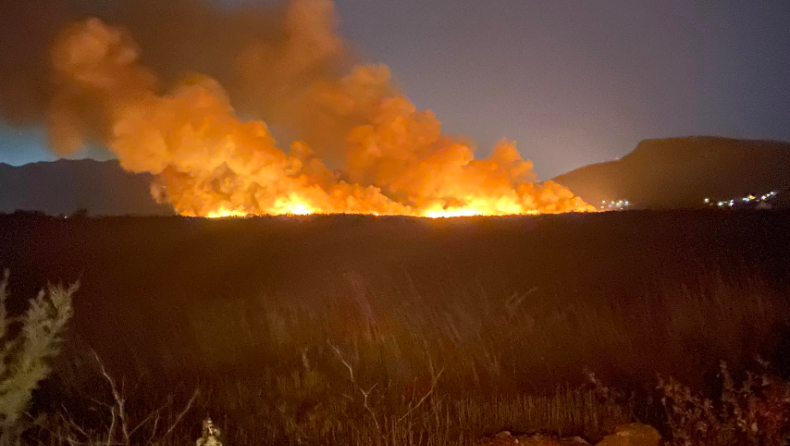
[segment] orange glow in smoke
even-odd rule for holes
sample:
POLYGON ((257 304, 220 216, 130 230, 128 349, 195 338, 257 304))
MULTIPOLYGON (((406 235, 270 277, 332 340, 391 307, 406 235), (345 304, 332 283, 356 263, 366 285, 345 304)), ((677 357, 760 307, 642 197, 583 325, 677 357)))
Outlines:
POLYGON ((252 98, 261 93, 279 106, 263 111, 302 138, 283 144, 277 141, 264 120, 242 121, 237 115, 227 91, 214 78, 192 75, 163 93, 158 77, 140 62, 140 50, 127 33, 93 18, 74 25, 63 33, 53 49, 53 62, 60 88, 50 111, 50 138, 55 148, 65 154, 82 147, 87 139, 99 135, 127 171, 154 174, 152 193, 157 200, 169 203, 178 214, 214 218, 241 217, 255 215, 301 215, 334 213, 439 217, 484 216, 596 211, 568 189, 554 182, 537 183, 531 160, 524 159, 513 141, 502 139, 485 158, 476 157, 474 141, 443 133, 439 119, 429 110, 420 110, 394 86, 386 65, 359 65, 340 76, 322 67, 344 58, 342 41, 333 30, 333 4, 328 0, 291 0, 284 20, 282 41, 253 45, 240 51, 238 71, 252 98))

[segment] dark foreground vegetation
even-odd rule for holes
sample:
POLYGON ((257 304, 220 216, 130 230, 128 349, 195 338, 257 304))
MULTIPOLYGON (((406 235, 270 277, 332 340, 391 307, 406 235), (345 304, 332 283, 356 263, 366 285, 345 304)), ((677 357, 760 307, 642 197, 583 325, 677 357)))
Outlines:
MULTIPOLYGON (((598 440, 616 425, 633 420, 648 422, 681 441, 685 431, 700 444, 784 444, 760 437, 746 443, 732 414, 740 403, 765 417, 784 419, 783 379, 790 375, 790 256, 790 212, 637 212, 584 215, 436 220, 335 216, 208 221, 171 217, 147 218, 59 219, 26 215, 0 216, 0 269, 10 268, 10 313, 24 312, 26 301, 48 282, 80 283, 65 345, 52 374, 35 394, 31 417, 27 440, 53 444, 193 444, 207 412, 223 430, 224 444, 397 445, 475 444, 481 436, 504 430, 527 432, 541 429, 598 440), (723 440, 699 431, 697 421, 733 434, 723 440), (764 368, 758 362, 769 362, 768 371, 741 385, 747 369, 764 368), (699 394, 720 402, 708 409, 699 394)), ((781 424, 771 434, 782 436, 781 424)))

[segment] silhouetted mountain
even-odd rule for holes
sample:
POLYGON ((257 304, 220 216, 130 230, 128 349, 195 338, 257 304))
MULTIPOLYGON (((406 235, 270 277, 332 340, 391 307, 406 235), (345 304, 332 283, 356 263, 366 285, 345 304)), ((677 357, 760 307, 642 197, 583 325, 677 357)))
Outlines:
MULTIPOLYGON (((762 194, 773 190, 784 191, 790 186, 790 143, 774 141, 742 140, 715 137, 699 136, 694 137, 646 140, 640 143, 634 151, 618 160, 586 166, 556 177, 554 180, 569 188, 589 203, 599 205, 604 200, 629 199, 635 206, 647 208, 691 208, 702 207, 704 198, 708 197, 715 201, 753 194, 762 194)), ((786 193, 780 194, 777 201, 787 201, 786 193)))
POLYGON ((53 215, 71 214, 81 209, 87 210, 90 215, 166 215, 173 214, 169 206, 157 204, 150 195, 151 175, 133 174, 124 171, 116 161, 103 162, 87 159, 85 160, 60 160, 52 162, 39 162, 16 167, 0 163, 0 213, 9 213, 19 210, 38 211, 53 215))
MULTIPOLYGON (((706 197, 716 200, 745 196, 750 193, 761 194, 774 190, 785 191, 790 187, 790 143, 771 141, 743 140, 712 137, 688 137, 642 141, 634 151, 618 160, 586 166, 556 177, 555 181, 569 188, 588 202, 599 205, 602 200, 627 199, 637 207, 650 208, 701 208, 706 197)), ((167 215, 173 213, 169 206, 157 204, 149 194, 151 175, 126 173, 116 161, 101 162, 88 159, 35 163, 16 167, 0 163, 0 213, 9 213, 19 210, 38 211, 53 215, 73 213, 84 208, 92 215, 167 215)), ((781 194, 775 200, 790 208, 790 191, 781 194)))

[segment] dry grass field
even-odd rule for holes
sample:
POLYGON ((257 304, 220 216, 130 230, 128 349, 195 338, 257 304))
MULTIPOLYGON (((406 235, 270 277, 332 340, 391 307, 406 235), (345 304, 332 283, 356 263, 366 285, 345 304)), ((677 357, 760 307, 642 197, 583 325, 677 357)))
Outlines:
POLYGON ((404 445, 474 444, 476 438, 503 430, 526 432, 542 429, 596 439, 616 424, 636 419, 668 429, 655 395, 658 376, 672 377, 704 393, 715 394, 720 361, 725 361, 736 376, 754 365, 758 355, 787 377, 790 340, 790 214, 781 212, 634 212, 604 214, 438 220, 341 216, 208 220, 173 217, 61 219, 22 214, 0 216, 0 269, 10 269, 11 313, 24 310, 25 300, 49 282, 80 283, 66 344, 51 376, 35 395, 33 412, 51 414, 47 430, 32 430, 39 441, 50 444, 85 443, 111 426, 113 396, 93 351, 124 398, 129 425, 143 426, 117 442, 144 443, 158 434, 166 444, 193 442, 207 413, 224 429, 225 444, 404 445), (588 373, 619 392, 606 395, 589 383, 588 373))

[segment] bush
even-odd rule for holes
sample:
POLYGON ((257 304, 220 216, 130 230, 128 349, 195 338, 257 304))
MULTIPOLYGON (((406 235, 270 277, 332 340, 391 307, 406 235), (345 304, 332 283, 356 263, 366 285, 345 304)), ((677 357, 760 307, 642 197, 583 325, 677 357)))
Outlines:
POLYGON ((663 393, 662 400, 674 445, 683 446, 733 446, 740 445, 763 446, 785 446, 790 438, 790 384, 768 369, 767 364, 761 362, 763 369, 760 373, 747 372, 740 383, 736 382, 725 363, 721 363, 719 376, 722 384, 721 393, 716 401, 693 392, 673 379, 659 381, 659 391, 663 393))
POLYGON ((11 318, 7 313, 6 302, 8 295, 8 270, 0 282, 0 445, 9 444, 21 433, 21 418, 31 401, 33 392, 41 381, 52 371, 48 361, 58 353, 65 327, 73 313, 72 296, 79 285, 75 284, 67 288, 60 286, 51 286, 40 292, 36 298, 30 299, 27 311, 18 319, 11 318))

